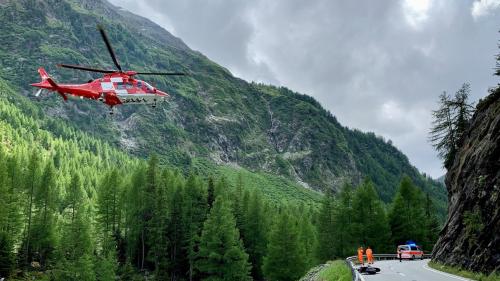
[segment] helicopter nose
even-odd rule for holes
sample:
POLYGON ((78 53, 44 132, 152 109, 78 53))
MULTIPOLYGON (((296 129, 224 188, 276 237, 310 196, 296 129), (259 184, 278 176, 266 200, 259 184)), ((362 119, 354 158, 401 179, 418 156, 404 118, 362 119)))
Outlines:
POLYGON ((164 98, 168 98, 171 96, 165 92, 158 90, 156 90, 156 94, 159 96, 163 97, 164 98))

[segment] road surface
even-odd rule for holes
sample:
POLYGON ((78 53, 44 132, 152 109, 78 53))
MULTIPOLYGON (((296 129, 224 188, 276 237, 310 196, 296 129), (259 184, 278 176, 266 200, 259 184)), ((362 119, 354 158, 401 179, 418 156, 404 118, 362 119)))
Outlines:
POLYGON ((382 270, 375 275, 367 275, 363 274, 362 276, 365 281, 460 281, 467 281, 471 280, 432 269, 426 264, 430 261, 426 259, 427 260, 404 260, 400 263, 399 260, 379 261, 376 261, 374 266, 378 267, 382 270))

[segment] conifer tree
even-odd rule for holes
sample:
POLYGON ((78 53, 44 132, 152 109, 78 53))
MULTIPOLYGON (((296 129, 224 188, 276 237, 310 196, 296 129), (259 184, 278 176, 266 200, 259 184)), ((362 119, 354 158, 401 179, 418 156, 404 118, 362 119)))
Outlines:
POLYGON ((249 259, 252 265, 252 275, 255 280, 262 280, 263 278, 262 268, 263 264, 263 258, 266 254, 267 240, 266 214, 264 212, 264 205, 260 193, 254 191, 251 196, 249 202, 248 210, 245 214, 245 224, 241 230, 244 234, 244 240, 243 240, 246 251, 249 255, 249 259))
POLYGON ((34 258, 43 266, 45 266, 52 254, 56 246, 55 227, 56 229, 55 213, 57 212, 58 194, 56 183, 56 172, 52 161, 50 159, 45 166, 40 184, 34 194, 34 201, 38 211, 34 218, 33 227, 33 234, 32 251, 38 255, 34 258))
POLYGON ((335 256, 335 251, 334 246, 336 242, 335 240, 336 228, 335 230, 334 211, 334 206, 335 202, 332 191, 327 191, 324 197, 318 217, 318 239, 317 256, 320 261, 325 261, 333 259, 335 256))
POLYGON ((170 269, 169 269, 171 280, 179 280, 185 273, 185 271, 187 260, 186 258, 187 254, 183 245, 184 232, 185 228, 184 223, 184 204, 183 189, 181 184, 177 183, 170 200, 169 209, 170 216, 168 228, 169 248, 169 263, 170 269))
POLYGON ((335 206, 334 213, 334 219, 335 237, 334 250, 335 256, 341 257, 345 257, 351 255, 356 248, 354 244, 353 229, 353 193, 352 188, 349 184, 345 184, 342 188, 339 194, 337 202, 335 206))
POLYGON ((203 229, 201 237, 198 258, 196 262, 196 268, 199 270, 202 280, 220 281, 241 280, 239 281, 251 280, 250 273, 250 265, 248 261, 248 256, 244 250, 243 244, 239 237, 239 234, 234 217, 228 204, 222 197, 218 197, 215 201, 213 206, 207 219, 203 225, 203 229))
POLYGON ((370 180, 366 179, 357 189, 354 194, 353 201, 353 236, 358 243, 366 247, 370 246, 376 250, 382 251, 386 249, 390 245, 388 245, 390 230, 384 208, 372 183, 370 180))
POLYGON ((188 265, 188 277, 190 281, 193 280, 195 267, 194 265, 198 250, 198 245, 203 225, 207 215, 207 201, 205 192, 201 186, 201 184, 197 178, 192 174, 188 178, 186 183, 184 196, 184 232, 183 245, 187 251, 188 265))
POLYGON ((56 280, 69 280, 74 281, 79 280, 90 281, 95 280, 94 263, 92 253, 92 242, 90 232, 90 225, 88 220, 89 210, 85 208, 86 197, 83 190, 80 175, 76 173, 72 175, 71 182, 67 189, 66 202, 67 206, 66 221, 62 228, 61 245, 59 251, 59 261, 56 267, 56 280))
POLYGON ((6 217, 0 217, 0 226, 13 242, 17 241, 21 232, 22 225, 21 200, 22 192, 21 188, 22 178, 22 171, 18 154, 15 154, 10 157, 6 157, 6 161, 7 177, 4 182, 5 185, 1 197, 4 200, 1 208, 6 217))
POLYGON ((213 177, 210 176, 208 180, 207 195, 207 201, 209 209, 212 207, 213 203, 215 200, 215 186, 213 177))
POLYGON ((439 109, 433 111, 433 126, 430 132, 430 139, 437 151, 439 156, 443 159, 445 168, 450 168, 460 144, 461 138, 468 126, 473 113, 473 106, 468 100, 470 93, 470 84, 464 83, 460 89, 455 94, 453 98, 444 92, 440 97, 440 105, 439 109))
MULTIPOLYGON (((107 248, 109 249, 101 255, 97 260, 95 268, 96 280, 101 281, 113 281, 117 280, 117 276, 116 271, 117 273, 118 266, 114 249, 107 248)), ((125 278, 130 279, 130 275, 125 278)))
POLYGON ((0 279, 9 277, 10 274, 15 264, 14 260, 13 247, 12 242, 9 238, 8 234, 2 231, 0 231, 0 279))
POLYGON ((304 249, 301 244, 299 238, 299 232, 297 228, 297 222, 292 219, 288 213, 283 211, 279 216, 270 233, 266 256, 264 258, 263 270, 266 280, 275 281, 290 281, 297 280, 307 271, 306 264, 303 258, 304 254, 304 249))
POLYGON ((100 233, 102 246, 105 248, 115 244, 110 242, 117 233, 120 215, 120 201, 121 185, 118 172, 116 168, 105 174, 105 175, 101 181, 97 194, 97 209, 96 216, 99 223, 101 232, 100 233))
POLYGON ((425 207, 425 236, 422 244, 424 251, 432 251, 434 245, 438 238, 440 229, 440 225, 438 219, 436 215, 434 206, 429 194, 426 194, 425 207))
POLYGON ((423 199, 420 190, 415 187, 408 176, 404 176, 401 182, 392 204, 389 216, 392 237, 395 243, 401 244, 409 240, 413 240, 420 243, 424 239, 425 219, 422 205, 423 199))
POLYGON ((29 161, 28 166, 24 174, 24 188, 27 195, 26 206, 25 212, 26 212, 25 232, 24 235, 22 251, 20 253, 23 258, 25 265, 31 262, 32 256, 32 247, 31 243, 32 235, 32 228, 34 208, 34 197, 40 181, 40 164, 41 160, 39 156, 40 154, 39 150, 34 149, 31 154, 29 161))
POLYGON ((151 234, 150 241, 152 242, 151 247, 151 258, 154 263, 155 269, 155 275, 158 280, 167 280, 169 276, 168 271, 169 256, 168 255, 168 226, 169 222, 168 211, 168 199, 166 182, 162 182, 157 186, 155 198, 153 216, 151 220, 151 234))
POLYGON ((299 225, 299 238, 301 245, 304 254, 303 259, 305 263, 305 269, 312 268, 317 263, 316 258, 316 251, 318 244, 316 230, 311 222, 311 218, 310 214, 306 213, 300 216, 299 225))

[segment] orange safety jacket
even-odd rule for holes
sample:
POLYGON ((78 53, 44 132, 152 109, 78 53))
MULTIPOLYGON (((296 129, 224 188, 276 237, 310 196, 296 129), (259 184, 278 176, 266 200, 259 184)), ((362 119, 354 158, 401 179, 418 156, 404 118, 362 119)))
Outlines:
POLYGON ((373 253, 371 249, 367 249, 366 252, 366 254, 368 261, 372 261, 373 259, 373 253))
POLYGON ((360 263, 363 263, 363 251, 362 249, 358 249, 358 259, 360 263))

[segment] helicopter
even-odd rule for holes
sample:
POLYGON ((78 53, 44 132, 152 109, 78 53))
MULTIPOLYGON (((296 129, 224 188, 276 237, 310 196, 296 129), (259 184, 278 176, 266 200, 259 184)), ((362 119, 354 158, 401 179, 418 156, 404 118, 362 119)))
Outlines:
POLYGON ((113 108, 118 105, 129 104, 148 104, 155 108, 159 102, 166 101, 171 95, 154 87, 142 80, 135 79, 136 75, 182 76, 188 74, 181 72, 148 72, 124 71, 118 61, 108 37, 103 27, 99 24, 97 27, 117 70, 109 70, 93 68, 78 65, 62 64, 56 65, 59 67, 104 74, 102 78, 91 80, 84 84, 57 84, 41 66, 38 70, 41 77, 41 81, 30 85, 39 88, 35 95, 38 98, 43 91, 56 92, 66 101, 71 97, 76 97, 97 100, 102 102, 109 106, 110 110, 110 115, 114 113, 113 108))

